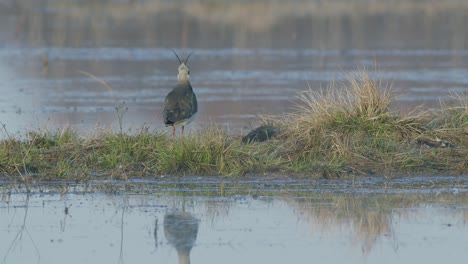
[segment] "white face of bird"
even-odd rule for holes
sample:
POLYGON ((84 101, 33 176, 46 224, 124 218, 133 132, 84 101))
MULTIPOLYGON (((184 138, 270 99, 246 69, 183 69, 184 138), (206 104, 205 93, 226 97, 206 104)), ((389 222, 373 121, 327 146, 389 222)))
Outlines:
POLYGON ((179 65, 178 70, 178 74, 177 78, 179 82, 185 82, 189 80, 190 75, 190 71, 189 67, 184 63, 186 62, 183 62, 179 65))
POLYGON ((178 68, 178 74, 177 78, 179 82, 186 82, 189 80, 190 74, 190 70, 188 66, 187 67, 187 63, 189 59, 192 54, 192 52, 190 53, 189 54, 185 60, 186 61, 182 61, 174 50, 170 49, 174 54, 177 58, 180 64, 178 68))

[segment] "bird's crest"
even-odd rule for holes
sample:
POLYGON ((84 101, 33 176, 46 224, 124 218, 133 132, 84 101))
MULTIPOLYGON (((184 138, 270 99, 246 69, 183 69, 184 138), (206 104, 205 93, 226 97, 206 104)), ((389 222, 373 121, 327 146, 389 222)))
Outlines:
POLYGON ((190 76, 190 70, 187 64, 190 57, 193 53, 194 52, 190 52, 188 56, 187 56, 185 60, 181 60, 177 53, 174 50, 170 49, 174 54, 177 58, 180 64, 178 68, 178 75, 177 77, 179 82, 183 82, 188 81, 188 80, 190 76))

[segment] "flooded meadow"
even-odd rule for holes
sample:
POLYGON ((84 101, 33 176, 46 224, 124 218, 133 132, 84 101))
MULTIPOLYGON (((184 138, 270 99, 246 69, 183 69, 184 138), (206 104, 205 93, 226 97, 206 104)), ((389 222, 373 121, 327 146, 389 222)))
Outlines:
POLYGON ((260 115, 282 115, 297 110, 298 92, 309 91, 317 92, 333 83, 338 86, 350 76, 366 68, 371 85, 382 81, 384 87, 390 86, 397 95, 390 105, 392 111, 403 112, 422 104, 423 109, 438 107, 441 101, 450 105, 450 94, 456 93, 466 105, 468 89, 468 2, 461 0, 434 1, 430 0, 243 1, 59 0, 0 0, 0 121, 2 142, 0 158, 0 263, 288 263, 310 262, 331 263, 461 263, 468 258, 468 180, 466 173, 466 112, 446 111, 433 123, 378 111, 377 118, 356 119, 362 123, 339 119, 343 124, 321 138, 309 134, 311 146, 301 142, 302 130, 290 137, 291 141, 267 144, 241 144, 241 136, 258 124, 260 115), (170 49, 175 49, 183 58, 193 52, 189 62, 191 74, 190 81, 198 98, 199 110, 197 118, 188 128, 189 136, 183 141, 168 141, 162 118, 163 100, 176 82, 178 61, 170 49))
POLYGON ((328 180, 261 178, 245 178, 241 180, 202 177, 143 180, 77 183, 57 183, 33 184, 27 193, 23 187, 4 184, 0 204, 0 251, 2 263, 135 263, 248 263, 322 262, 329 263, 438 263, 445 261, 452 263, 462 262, 467 258, 468 234, 468 180, 467 176, 443 177, 422 177, 391 179, 382 177, 364 178, 349 180, 328 180))

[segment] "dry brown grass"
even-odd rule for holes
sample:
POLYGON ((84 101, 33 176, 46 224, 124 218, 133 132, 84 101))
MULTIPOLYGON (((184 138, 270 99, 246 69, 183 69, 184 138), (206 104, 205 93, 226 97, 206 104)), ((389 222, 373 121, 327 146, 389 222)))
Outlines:
POLYGON ((458 94, 456 106, 444 107, 432 113, 418 109, 407 113, 393 112, 390 107, 394 94, 390 87, 370 78, 366 71, 360 71, 355 75, 348 75, 348 81, 338 86, 334 82, 326 89, 317 91, 309 90, 300 94, 296 111, 282 118, 274 117, 265 118, 265 121, 279 127, 282 134, 278 137, 287 149, 287 159, 291 161, 293 171, 316 170, 326 176, 333 176, 352 171, 360 173, 387 172, 411 169, 420 169, 425 166, 436 171, 442 168, 454 168, 454 171, 466 171, 465 161, 462 157, 467 156, 466 143, 467 106, 466 98, 458 94), (433 140, 438 144, 439 138, 450 142, 451 149, 428 149, 423 146, 425 142, 433 140), (439 153, 448 159, 442 160, 436 157, 439 153))

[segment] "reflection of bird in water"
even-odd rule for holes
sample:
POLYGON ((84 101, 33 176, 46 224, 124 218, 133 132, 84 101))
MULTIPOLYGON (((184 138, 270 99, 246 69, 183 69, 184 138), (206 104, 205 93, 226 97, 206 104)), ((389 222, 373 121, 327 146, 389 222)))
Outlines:
POLYGON ((199 220, 189 213, 177 211, 178 212, 172 212, 165 215, 163 223, 165 236, 169 243, 177 250, 180 264, 186 264, 190 263, 190 252, 196 240, 198 231, 199 220))
POLYGON ((158 246, 158 220, 156 217, 155 222, 155 226, 153 234, 155 239, 155 247, 157 250, 158 246))

